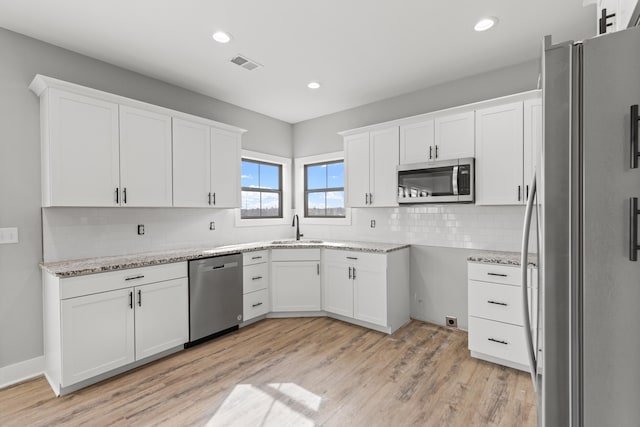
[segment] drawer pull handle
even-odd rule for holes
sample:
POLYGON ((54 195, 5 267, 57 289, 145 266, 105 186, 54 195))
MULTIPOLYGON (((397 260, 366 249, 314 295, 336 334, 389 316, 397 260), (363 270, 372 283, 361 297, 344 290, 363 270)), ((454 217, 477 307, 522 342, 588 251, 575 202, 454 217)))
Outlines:
POLYGON ((262 256, 253 256, 251 259, 253 260, 262 259, 262 256))
POLYGON ((488 300, 487 303, 497 305, 504 306, 508 306, 508 304, 503 302, 494 301, 492 300, 488 300))
POLYGON ((125 281, 140 279, 146 277, 143 275, 136 275, 138 276, 133 276, 125 278, 125 281))
POLYGON ((487 273, 488 275, 493 276, 504 277, 508 277, 508 275, 507 274, 497 273, 492 273, 491 272, 487 273))
POLYGON ((258 303, 252 304, 253 309, 254 308, 262 305, 264 303, 260 302, 258 303))
POLYGON ((346 259, 354 260, 358 260, 358 258, 356 257, 347 256, 346 259))
POLYGON ((488 338, 489 341, 505 345, 508 345, 508 342, 500 340, 499 340, 492 338, 488 338))
POLYGON ((263 276, 256 276, 251 278, 253 279, 251 280, 259 280, 263 278, 263 276))

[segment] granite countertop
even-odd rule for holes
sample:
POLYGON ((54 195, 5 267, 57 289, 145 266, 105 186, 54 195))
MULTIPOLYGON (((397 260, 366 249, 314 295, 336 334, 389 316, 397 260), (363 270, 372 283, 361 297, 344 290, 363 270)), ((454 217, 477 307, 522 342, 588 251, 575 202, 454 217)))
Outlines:
POLYGON ((323 248, 349 250, 376 253, 386 253, 406 248, 411 245, 405 244, 396 244, 365 242, 337 241, 328 242, 317 240, 276 240, 267 242, 259 242, 212 247, 187 248, 125 255, 89 258, 41 263, 40 267, 47 272, 59 277, 70 277, 103 272, 164 264, 191 260, 234 253, 241 253, 269 249, 323 248))
MULTIPOLYGON (((487 251, 486 252, 482 252, 472 255, 467 258, 468 262, 494 264, 520 266, 521 264, 521 252, 509 252, 487 251)), ((528 261, 528 265, 536 267, 538 263, 537 254, 529 254, 528 261)))

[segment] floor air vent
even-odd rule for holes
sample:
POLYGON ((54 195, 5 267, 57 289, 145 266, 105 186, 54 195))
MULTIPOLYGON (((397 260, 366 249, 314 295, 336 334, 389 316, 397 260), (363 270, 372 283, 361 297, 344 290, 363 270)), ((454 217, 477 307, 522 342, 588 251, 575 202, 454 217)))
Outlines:
POLYGON ((237 65, 250 71, 254 70, 258 68, 262 67, 262 65, 244 56, 239 54, 232 58, 231 62, 237 65))

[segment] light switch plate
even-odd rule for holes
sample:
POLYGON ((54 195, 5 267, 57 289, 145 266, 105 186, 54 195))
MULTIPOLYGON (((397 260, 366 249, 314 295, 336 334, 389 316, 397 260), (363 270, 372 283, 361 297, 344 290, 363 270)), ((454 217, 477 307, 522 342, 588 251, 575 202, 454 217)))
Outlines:
POLYGON ((209 230, 214 231, 215 229, 215 221, 211 221, 209 226, 209 230))
POLYGON ((11 244, 19 242, 18 235, 18 227, 11 227, 9 228, 0 228, 0 244, 11 244))

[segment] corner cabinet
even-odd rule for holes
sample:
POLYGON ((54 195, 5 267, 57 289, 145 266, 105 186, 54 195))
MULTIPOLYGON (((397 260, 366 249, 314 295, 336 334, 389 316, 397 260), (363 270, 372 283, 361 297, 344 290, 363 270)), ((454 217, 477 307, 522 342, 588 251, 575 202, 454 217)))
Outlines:
POLYGON ((321 308, 320 267, 320 249, 273 249, 271 253, 271 312, 319 312, 321 308))
POLYGON ((347 198, 347 204, 351 207, 390 207, 397 206, 397 167, 399 163, 399 127, 395 127, 356 134, 348 135, 344 137, 347 198))
POLYGON ((231 208, 240 207, 240 165, 241 153, 240 134, 222 129, 213 127, 197 122, 173 118, 173 205, 180 207, 208 207, 231 208))
POLYGON ((240 189, 240 136, 244 130, 213 121, 44 76, 36 75, 29 88, 40 97, 42 186, 42 206, 141 207, 198 206, 209 206, 226 207, 239 207, 240 189), (189 122, 203 125, 208 146, 199 146, 197 131, 179 125, 189 122), (178 118, 177 130, 172 128, 178 118), (200 187, 206 188, 203 196, 200 187), (176 187, 178 195, 172 194, 176 187), (192 168, 185 171, 186 165, 192 168))
POLYGON ((55 277, 47 273, 43 274, 44 300, 44 324, 45 376, 58 396, 83 387, 183 348, 183 344, 188 341, 188 283, 186 262, 66 278, 55 277))
POLYGON ((391 334, 409 321, 410 292, 409 287, 409 249, 407 248, 384 254, 377 254, 358 251, 323 249, 323 272, 322 276, 323 310, 333 317, 391 334))

